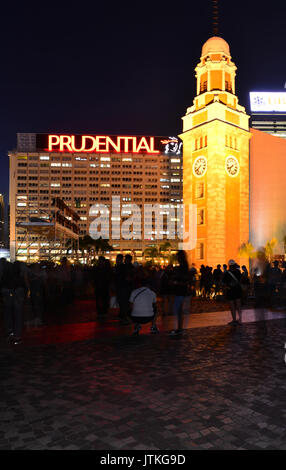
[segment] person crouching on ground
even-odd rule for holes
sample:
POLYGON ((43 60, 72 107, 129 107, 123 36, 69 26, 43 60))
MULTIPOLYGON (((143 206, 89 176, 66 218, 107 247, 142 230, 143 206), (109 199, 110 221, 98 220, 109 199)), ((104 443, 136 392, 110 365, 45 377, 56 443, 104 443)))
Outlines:
POLYGON ((151 328, 151 333, 157 333, 158 329, 156 325, 156 318, 157 308, 156 295, 154 291, 150 289, 148 284, 148 280, 144 272, 141 271, 136 278, 136 288, 132 291, 129 299, 130 305, 130 317, 134 324, 134 328, 133 335, 138 335, 142 324, 152 323, 151 328))

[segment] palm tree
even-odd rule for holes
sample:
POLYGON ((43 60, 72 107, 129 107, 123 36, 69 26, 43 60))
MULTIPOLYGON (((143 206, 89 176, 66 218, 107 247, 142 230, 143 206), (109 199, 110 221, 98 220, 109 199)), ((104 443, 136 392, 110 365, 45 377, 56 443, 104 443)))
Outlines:
POLYGON ((274 249, 277 243, 277 239, 276 238, 272 238, 269 242, 268 240, 265 246, 265 255, 270 262, 273 255, 274 249))
POLYGON ((165 253, 168 252, 169 257, 171 253, 171 243, 168 241, 164 241, 166 242, 161 243, 159 249, 160 256, 163 258, 167 258, 166 257, 165 253))
POLYGON ((158 258, 160 253, 159 252, 158 248, 155 245, 147 247, 144 251, 144 256, 147 258, 151 258, 152 264, 154 261, 154 259, 158 258))
POLYGON ((102 239, 102 237, 98 238, 99 239, 94 239, 88 235, 79 238, 79 248, 82 253, 83 257, 86 257, 87 263, 88 265, 90 261, 90 257, 94 257, 99 255, 99 253, 103 254, 107 252, 108 251, 112 251, 115 249, 109 243, 106 239, 102 239))
POLYGON ((252 259, 256 257, 256 251, 252 244, 250 242, 246 242, 241 245, 239 249, 239 255, 243 257, 248 257, 246 258, 252 259))
POLYGON ((86 258, 87 263, 89 263, 89 260, 92 249, 94 245, 94 241, 96 240, 92 239, 89 235, 84 235, 84 236, 79 238, 79 249, 81 252, 84 258, 86 258))
POLYGON ((114 249, 112 245, 110 245, 107 239, 102 239, 102 237, 97 238, 99 239, 94 240, 94 249, 97 255, 100 253, 104 254, 108 251, 113 251, 114 249))

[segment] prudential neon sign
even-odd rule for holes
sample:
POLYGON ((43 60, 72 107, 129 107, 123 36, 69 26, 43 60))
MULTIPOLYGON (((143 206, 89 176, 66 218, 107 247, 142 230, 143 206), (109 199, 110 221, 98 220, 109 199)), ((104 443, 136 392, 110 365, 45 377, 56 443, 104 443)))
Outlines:
POLYGON ((48 146, 47 150, 51 152, 55 151, 62 152, 80 152, 107 153, 111 152, 120 153, 141 153, 156 154, 160 153, 160 150, 156 149, 155 141, 155 137, 115 136, 102 136, 80 135, 48 135, 48 146))

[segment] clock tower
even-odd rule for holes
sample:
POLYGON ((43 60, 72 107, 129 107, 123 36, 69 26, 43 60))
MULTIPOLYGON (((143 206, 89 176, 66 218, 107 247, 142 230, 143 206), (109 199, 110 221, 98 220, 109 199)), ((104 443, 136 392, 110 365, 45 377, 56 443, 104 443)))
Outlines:
POLYGON ((189 107, 183 119, 183 133, 179 136, 183 141, 183 201, 185 205, 193 204, 197 205, 197 243, 196 248, 188 252, 189 262, 213 266, 226 263, 230 259, 235 259, 238 264, 246 264, 249 260, 239 257, 239 246, 249 241, 249 141, 250 137, 249 126, 249 116, 245 113, 245 108, 238 104, 238 99, 235 93, 235 85, 236 65, 232 62, 228 43, 220 37, 213 36, 203 45, 200 62, 196 67, 197 91, 194 99, 193 106, 189 107))

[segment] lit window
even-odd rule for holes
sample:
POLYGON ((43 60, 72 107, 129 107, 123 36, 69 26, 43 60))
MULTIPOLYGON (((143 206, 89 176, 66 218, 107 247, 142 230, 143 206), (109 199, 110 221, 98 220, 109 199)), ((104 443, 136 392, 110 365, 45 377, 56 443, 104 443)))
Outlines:
POLYGON ((196 185, 195 191, 195 195, 196 199, 203 198, 204 196, 204 183, 202 182, 198 182, 196 185))
POLYGON ((206 222, 204 220, 205 216, 204 209, 198 209, 197 216, 197 225, 202 225, 206 222))
POLYGON ((204 258, 204 243, 200 242, 197 245, 196 252, 198 261, 199 260, 203 260, 204 258))

